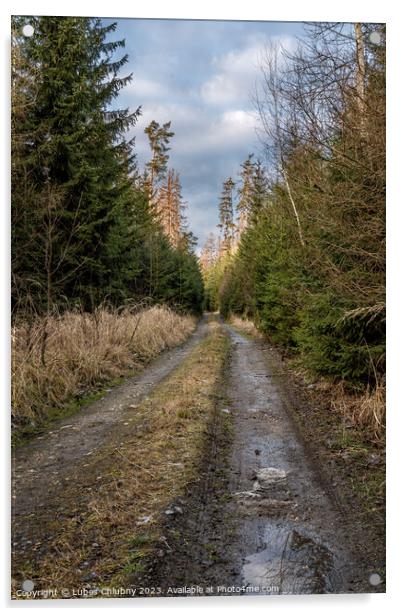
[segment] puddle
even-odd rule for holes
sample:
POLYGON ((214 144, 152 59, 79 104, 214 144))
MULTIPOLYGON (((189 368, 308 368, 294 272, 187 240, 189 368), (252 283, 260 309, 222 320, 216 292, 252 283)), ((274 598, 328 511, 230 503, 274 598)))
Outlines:
POLYGON ((306 535, 288 527, 281 527, 280 523, 273 523, 265 525, 265 532, 266 548, 246 557, 242 570, 243 582, 246 586, 256 588, 256 594, 263 592, 272 592, 278 594, 296 594, 329 593, 334 592, 334 561, 333 556, 327 548, 306 535))

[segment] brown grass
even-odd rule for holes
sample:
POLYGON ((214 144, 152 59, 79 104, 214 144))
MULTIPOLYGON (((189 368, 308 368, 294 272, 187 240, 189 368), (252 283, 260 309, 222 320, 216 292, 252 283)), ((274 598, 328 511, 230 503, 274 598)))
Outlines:
MULTIPOLYGON (((28 515, 26 520, 27 532, 32 542, 31 554, 14 553, 13 564, 14 589, 19 588, 23 579, 32 579, 36 588, 98 588, 126 586, 133 582, 133 576, 141 575, 149 557, 156 552, 166 552, 170 549, 163 534, 163 525, 168 517, 165 512, 172 502, 178 503, 188 487, 197 479, 209 436, 209 427, 213 413, 219 412, 217 401, 229 345, 227 338, 218 323, 210 323, 210 331, 207 338, 196 346, 188 358, 138 407, 129 408, 114 431, 108 444, 95 452, 71 472, 59 494, 48 497, 46 510, 40 508, 34 518, 28 515), (44 546, 46 550, 40 556, 38 551, 44 546)), ((226 423, 231 421, 227 415, 219 414, 226 423)))
POLYGON ((262 334, 258 330, 253 322, 249 320, 241 318, 232 314, 228 322, 241 332, 247 335, 252 336, 258 338, 263 338, 262 334))
POLYGON ((368 436, 375 442, 380 442, 384 440, 386 407, 385 398, 385 385, 383 382, 378 384, 374 390, 368 390, 363 394, 355 394, 347 392, 343 383, 339 383, 335 386, 331 386, 331 408, 339 413, 349 422, 359 428, 364 429, 368 436))
POLYGON ((188 316, 181 316, 166 307, 152 307, 138 312, 131 309, 116 311, 100 308, 93 313, 67 312, 62 315, 39 318, 32 324, 20 323, 12 328, 12 418, 16 426, 39 423, 51 408, 63 406, 77 396, 84 395, 103 383, 134 372, 162 351, 183 342, 195 327, 195 318, 188 316))

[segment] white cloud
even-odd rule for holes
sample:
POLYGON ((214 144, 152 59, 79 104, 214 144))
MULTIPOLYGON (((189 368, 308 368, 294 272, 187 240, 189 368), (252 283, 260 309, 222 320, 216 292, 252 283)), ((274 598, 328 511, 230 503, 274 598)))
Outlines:
POLYGON ((214 177, 217 178, 217 188, 229 174, 233 174, 232 161, 236 169, 251 151, 259 146, 255 130, 257 123, 256 114, 246 109, 212 109, 205 107, 198 107, 186 104, 172 103, 161 104, 157 103, 146 108, 133 132, 136 138, 136 150, 141 167, 150 157, 148 141, 143 129, 155 118, 160 124, 169 121, 175 134, 171 142, 170 160, 169 165, 180 171, 184 183, 190 182, 198 191, 204 182, 210 185, 214 177))
POLYGON ((257 76, 258 70, 258 59, 263 47, 255 46, 238 52, 232 51, 227 54, 216 64, 218 71, 207 81, 201 87, 201 97, 206 104, 219 105, 235 104, 248 99, 250 95, 250 91, 257 76))
POLYGON ((210 112, 198 115, 192 122, 190 135, 187 131, 178 134, 177 146, 188 155, 193 154, 198 154, 213 155, 219 152, 228 154, 232 150, 236 149, 253 140, 255 132, 256 119, 254 114, 243 109, 234 109, 212 114, 210 112))
POLYGON ((129 86, 125 89, 125 94, 130 96, 131 90, 138 100, 150 97, 151 98, 157 98, 161 97, 166 96, 167 92, 166 87, 162 83, 144 78, 139 77, 135 77, 129 86))
POLYGON ((184 154, 193 154, 208 153, 211 149, 225 151, 234 146, 253 136, 256 123, 256 115, 250 111, 243 109, 217 110, 211 113, 211 109, 176 103, 161 104, 157 103, 144 108, 135 130, 137 149, 141 155, 147 153, 147 139, 143 132, 152 119, 156 119, 160 123, 172 121, 172 129, 175 133, 172 143, 172 151, 184 154))
POLYGON ((217 105, 239 104, 248 102, 253 92, 267 48, 267 43, 273 43, 289 51, 295 48, 295 39, 289 36, 273 37, 268 41, 266 37, 257 37, 247 46, 240 50, 233 50, 215 59, 213 64, 216 70, 215 74, 201 86, 201 97, 206 104, 217 105))
POLYGON ((183 196, 189 203, 189 223, 202 243, 210 230, 215 227, 217 216, 217 205, 223 181, 230 175, 236 178, 240 164, 252 152, 258 152, 260 146, 255 128, 259 123, 251 98, 260 77, 260 66, 269 41, 280 44, 288 50, 294 48, 295 40, 292 36, 272 36, 268 38, 264 33, 254 32, 253 36, 242 36, 224 53, 222 43, 226 25, 222 32, 213 30, 214 36, 210 42, 216 54, 204 53, 200 44, 198 26, 189 31, 183 26, 175 33, 185 38, 184 52, 180 54, 175 36, 166 37, 166 30, 163 25, 151 41, 147 39, 146 53, 139 56, 138 67, 133 66, 134 77, 132 83, 125 90, 125 100, 130 107, 141 104, 142 114, 132 132, 136 139, 136 151, 141 169, 150 158, 149 144, 143 129, 154 119, 161 124, 170 121, 175 135, 172 140, 169 165, 180 173, 183 186, 183 196))
POLYGON ((230 175, 235 178, 241 163, 254 148, 252 144, 258 142, 255 134, 256 118, 250 111, 241 108, 212 110, 208 107, 197 107, 190 104, 165 102, 149 105, 144 109, 144 113, 134 130, 136 138, 136 150, 141 167, 149 160, 150 152, 147 138, 143 131, 153 118, 161 123, 171 120, 175 135, 172 140, 169 165, 180 172, 183 188, 183 196, 189 203, 189 217, 190 225, 202 243, 217 221, 217 205, 222 183, 230 175))

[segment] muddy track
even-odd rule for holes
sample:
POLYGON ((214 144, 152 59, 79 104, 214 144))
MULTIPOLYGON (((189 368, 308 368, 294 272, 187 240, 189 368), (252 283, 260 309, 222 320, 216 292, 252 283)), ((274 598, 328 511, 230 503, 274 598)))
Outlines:
POLYGON ((141 584, 161 588, 161 595, 170 592, 167 588, 195 587, 197 594, 296 594, 369 592, 373 590, 367 582, 371 571, 363 565, 356 548, 358 541, 352 519, 345 514, 324 475, 316 468, 293 420, 290 406, 295 401, 288 394, 280 363, 267 343, 247 338, 225 324, 225 329, 231 341, 231 361, 227 368, 225 390, 211 421, 210 438, 198 483, 191 487, 181 502, 187 514, 173 521, 167 521, 164 531, 170 550, 153 564, 150 574, 141 580, 141 584), (223 417, 231 417, 231 433, 225 432, 223 417))
POLYGON ((242 542, 242 583, 248 587, 276 589, 281 593, 318 593, 359 592, 367 583, 368 576, 360 569, 359 558, 355 552, 349 523, 341 510, 336 507, 331 488, 320 473, 314 466, 292 420, 286 388, 282 383, 282 369, 267 344, 248 339, 228 327, 233 346, 232 364, 230 374, 230 395, 235 427, 235 437, 230 471, 232 492, 237 503, 242 542))

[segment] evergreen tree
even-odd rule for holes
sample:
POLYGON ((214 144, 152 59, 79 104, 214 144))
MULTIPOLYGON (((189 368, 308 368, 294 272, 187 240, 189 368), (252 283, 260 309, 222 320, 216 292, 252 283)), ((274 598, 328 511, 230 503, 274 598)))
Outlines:
POLYGON ((233 191, 235 184, 231 177, 227 179, 224 183, 219 205, 219 224, 218 226, 222 234, 222 242, 221 251, 224 253, 230 253, 232 248, 234 236, 234 229, 235 227, 234 223, 233 200, 233 191))
POLYGON ((213 232, 211 232, 208 236, 203 247, 201 251, 200 260, 201 268, 203 272, 207 272, 215 263, 217 259, 218 255, 217 241, 213 232))
POLYGON ((149 176, 145 181, 136 164, 133 140, 126 140, 126 131, 135 124, 140 111, 118 110, 114 101, 131 76, 120 78, 119 73, 128 57, 115 58, 125 41, 108 41, 117 25, 103 26, 99 19, 66 17, 31 18, 34 34, 32 38, 22 37, 21 31, 26 19, 13 18, 12 53, 12 272, 14 309, 19 314, 33 312, 49 312, 56 306, 60 308, 79 305, 90 311, 104 299, 116 305, 146 297, 153 301, 167 303, 182 310, 200 312, 203 299, 203 285, 192 234, 186 230, 179 174, 172 170, 167 175, 168 143, 173 134, 169 122, 161 126, 153 121, 146 131, 150 139, 152 158, 147 167, 149 176))
POLYGON ((151 160, 146 164, 147 182, 149 189, 149 198, 151 203, 157 198, 157 194, 160 182, 164 180, 166 174, 168 161, 169 157, 168 153, 169 149, 168 145, 174 134, 170 129, 171 125, 170 121, 162 125, 154 120, 145 128, 145 132, 148 137, 151 151, 151 160))
POLYGON ((315 24, 311 35, 280 71, 270 55, 263 70, 263 100, 259 108, 267 131, 265 145, 272 165, 269 184, 261 163, 256 163, 252 179, 251 213, 236 252, 223 257, 206 283, 207 298, 214 292, 210 305, 218 303, 224 317, 233 312, 252 317, 260 330, 289 351, 299 353, 306 368, 317 374, 345 380, 355 388, 381 387, 385 366, 385 28, 379 25, 315 24), (377 43, 370 42, 370 33, 375 31, 377 43))
POLYGON ((170 169, 167 174, 166 182, 160 187, 157 205, 158 218, 165 233, 173 246, 177 246, 179 241, 183 226, 183 213, 184 207, 181 190, 181 186, 179 174, 172 169, 170 169))
POLYGON ((32 300, 33 291, 38 292, 39 273, 34 266, 32 256, 37 250, 38 232, 41 222, 41 218, 30 178, 30 169, 28 163, 28 159, 31 147, 28 119, 35 103, 36 89, 39 74, 37 69, 27 56, 23 45, 24 40, 20 33, 24 22, 19 18, 12 18, 11 49, 11 172, 12 206, 11 211, 12 289, 13 311, 22 310, 26 312, 28 308, 32 308, 32 300))
MULTIPOLYGON (((37 69, 35 102, 26 119, 25 128, 30 137, 26 147, 26 167, 29 174, 33 195, 40 195, 45 207, 41 215, 46 229, 57 226, 57 233, 44 245, 38 245, 34 253, 29 256, 39 302, 42 295, 43 282, 35 272, 41 272, 45 262, 51 284, 50 301, 54 303, 64 297, 72 301, 78 301, 88 308, 95 306, 103 297, 103 291, 112 281, 116 284, 115 275, 124 264, 125 250, 117 245, 117 228, 124 229, 122 222, 123 211, 127 217, 131 190, 127 177, 128 168, 132 162, 130 150, 131 144, 125 141, 124 132, 137 121, 139 109, 131 114, 128 110, 108 110, 121 89, 131 80, 131 75, 120 79, 117 74, 127 61, 127 55, 118 60, 111 60, 116 51, 124 46, 124 40, 109 42, 105 39, 116 29, 116 23, 104 27, 99 19, 70 17, 40 17, 31 19, 35 36, 20 41, 24 55, 37 69), (46 203, 47 197, 56 194, 58 198, 52 204, 46 203), (111 255, 117 267, 110 269, 111 255), (49 212, 54 223, 49 224, 49 212)), ((18 200, 19 185, 14 185, 12 198, 18 200)))
POLYGON ((237 211, 239 216, 238 230, 240 236, 247 225, 253 202, 253 178, 255 171, 255 166, 252 160, 254 154, 250 154, 241 166, 240 178, 241 182, 238 191, 237 211))
POLYGON ((250 217, 257 215, 262 209, 267 200, 268 188, 268 183, 263 165, 259 159, 253 164, 253 171, 251 183, 251 194, 249 216, 250 217))

